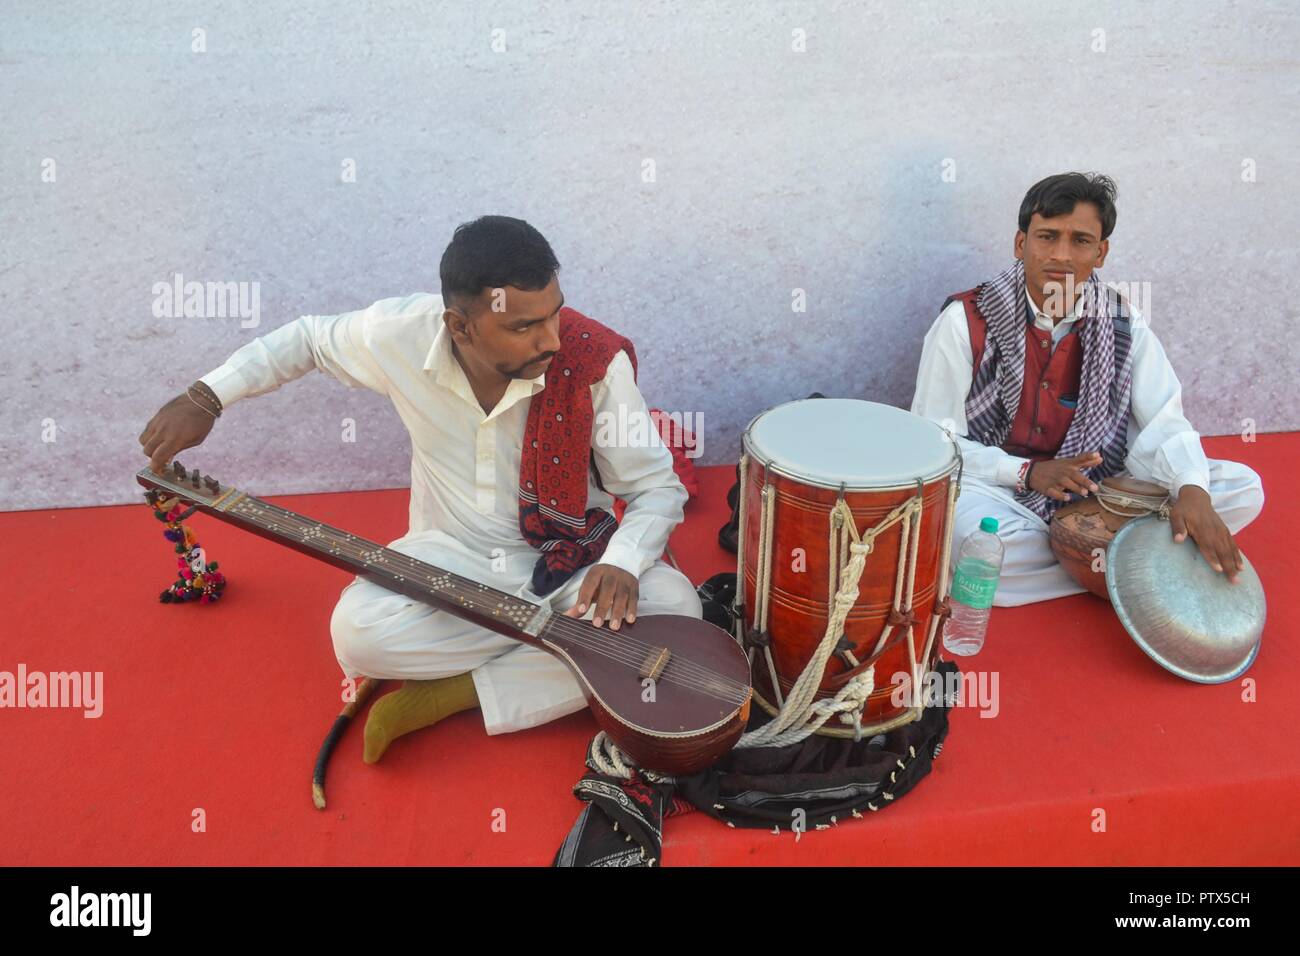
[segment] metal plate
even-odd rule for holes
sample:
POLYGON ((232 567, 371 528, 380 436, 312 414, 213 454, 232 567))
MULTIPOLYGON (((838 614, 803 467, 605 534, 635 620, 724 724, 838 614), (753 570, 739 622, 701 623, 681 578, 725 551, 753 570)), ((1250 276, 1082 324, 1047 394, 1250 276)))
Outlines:
POLYGON ((1235 679, 1249 668, 1258 653, 1266 616, 1266 602, 1260 579, 1243 553, 1244 567, 1234 585, 1207 563, 1191 538, 1175 543, 1169 523, 1153 515, 1129 522, 1117 533, 1107 549, 1106 586, 1117 615, 1138 646, 1162 667, 1186 679, 1201 683, 1221 683, 1235 679))

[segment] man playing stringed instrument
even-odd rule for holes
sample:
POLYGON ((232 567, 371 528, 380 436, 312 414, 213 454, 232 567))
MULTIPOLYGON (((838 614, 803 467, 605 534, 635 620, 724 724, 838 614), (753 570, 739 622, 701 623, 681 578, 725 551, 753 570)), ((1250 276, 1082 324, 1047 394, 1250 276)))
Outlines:
POLYGON ((1107 177, 1070 173, 1047 177, 1029 190, 1021 205, 1014 247, 1016 265, 972 290, 950 297, 924 341, 912 411, 949 427, 964 457, 963 487, 954 521, 954 548, 987 516, 997 517, 1006 553, 995 604, 1016 605, 1082 592, 1082 588, 1057 561, 1049 545, 1049 519, 1070 497, 1096 494, 1101 478, 1123 474, 1167 488, 1174 498, 1168 517, 1176 540, 1192 537, 1206 561, 1232 579, 1242 567, 1233 535, 1260 514, 1264 496, 1258 474, 1241 463, 1206 459, 1198 434, 1183 415, 1180 384, 1158 340, 1136 309, 1094 275, 1105 261, 1116 220, 1114 183, 1107 177))
MULTIPOLYGON (((655 432, 637 384, 633 343, 563 304, 556 259, 544 236, 523 220, 488 215, 457 229, 439 265, 442 292, 382 300, 365 309, 333 316, 304 316, 244 346, 157 413, 139 438, 159 474, 177 452, 203 442, 221 411, 233 402, 270 391, 315 369, 388 396, 412 437, 412 476, 408 533, 388 547, 474 580, 613 630, 643 614, 681 614, 701 618, 701 602, 688 579, 660 558, 688 499, 665 444, 626 438, 655 432), (621 525, 610 514, 615 495, 627 502, 621 525), (626 430, 604 427, 610 421, 633 423, 626 430)), ((373 704, 365 727, 365 761, 376 762, 393 739, 459 711, 479 706, 489 735, 539 725, 587 706, 577 681, 558 658, 358 577, 344 589, 330 619, 335 653, 346 676, 405 679, 404 686, 373 704)))

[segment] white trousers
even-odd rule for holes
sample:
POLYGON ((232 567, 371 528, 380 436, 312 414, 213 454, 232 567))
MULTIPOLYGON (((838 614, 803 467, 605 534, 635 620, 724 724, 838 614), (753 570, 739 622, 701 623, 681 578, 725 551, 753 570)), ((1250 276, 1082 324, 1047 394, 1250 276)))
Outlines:
MULTIPOLYGON (((358 577, 343 589, 330 621, 337 662, 348 677, 425 680, 472 673, 487 734, 493 735, 530 728, 582 709, 587 705, 576 680, 559 658, 358 577)), ((539 597, 527 587, 538 552, 530 548, 493 557, 478 554, 442 532, 422 532, 392 541, 390 548, 493 587, 562 612, 573 606, 590 565, 546 597, 539 597)), ((680 572, 660 559, 640 577, 637 616, 673 613, 702 618, 702 606, 693 584, 680 572)), ((590 621, 595 608, 589 608, 584 617, 590 621)))
MULTIPOLYGON (((954 565, 957 551, 966 536, 978 528, 981 518, 990 516, 998 519, 1000 536, 1005 550, 1004 563, 994 600, 995 606, 1016 606, 1084 592, 1057 561, 1050 547, 1048 524, 1014 500, 1013 489, 966 477, 957 502, 952 543, 954 565)), ((1213 507, 1234 535, 1257 517, 1262 508, 1264 498, 1261 480, 1255 471, 1241 463, 1210 459, 1210 492, 1213 507)))

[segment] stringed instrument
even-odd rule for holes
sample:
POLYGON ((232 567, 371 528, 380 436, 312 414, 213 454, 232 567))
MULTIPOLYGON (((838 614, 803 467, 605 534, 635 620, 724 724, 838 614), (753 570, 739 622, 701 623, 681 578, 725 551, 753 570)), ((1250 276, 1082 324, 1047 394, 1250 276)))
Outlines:
POLYGON ((210 515, 511 638, 545 650, 562 660, 574 675, 599 726, 639 767, 684 776, 708 768, 731 750, 746 726, 752 694, 747 656, 730 634, 710 623, 683 615, 643 615, 616 631, 573 618, 285 509, 173 462, 170 473, 159 476, 147 467, 135 475, 141 486, 181 500, 210 515))

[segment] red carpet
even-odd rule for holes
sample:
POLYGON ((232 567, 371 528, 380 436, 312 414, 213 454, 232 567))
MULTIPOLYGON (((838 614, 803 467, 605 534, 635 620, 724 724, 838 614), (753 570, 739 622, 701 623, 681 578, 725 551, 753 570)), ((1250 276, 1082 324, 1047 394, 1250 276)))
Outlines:
MULTIPOLYGON (((174 558, 144 500, 136 506, 0 514, 5 545, 0 586, 6 617, 0 671, 103 671, 104 711, 98 720, 69 709, 0 709, 0 865, 227 864, 548 864, 581 805, 570 795, 595 725, 585 712, 525 733, 488 738, 476 713, 465 713, 397 742, 375 767, 361 763, 359 726, 352 727, 332 761, 327 811, 313 809, 309 786, 314 755, 338 708, 340 673, 332 654, 327 621, 347 574, 206 517, 192 520, 200 540, 232 580, 224 600, 211 607, 160 605, 156 595, 174 578, 174 558), (201 808, 207 829, 195 833, 193 821, 201 808)), ((1300 697, 1295 618, 1300 608, 1300 512, 1290 497, 1290 474, 1300 454, 1300 433, 1260 435, 1253 445, 1231 437, 1206 441, 1211 456, 1242 459, 1261 473, 1269 498, 1262 517, 1238 537, 1268 591, 1269 622, 1252 678, 1258 700, 1245 703, 1240 683, 1200 687, 1163 672, 1134 645, 1106 605, 1088 595, 994 613, 987 648, 962 666, 999 674, 1000 713, 987 720, 973 707, 955 709, 949 741, 929 778, 887 811, 803 836, 731 829, 698 813, 668 821, 663 858, 667 864, 1300 864, 1300 697), (1105 812, 1105 832, 1093 832, 1097 809, 1105 812)), ((385 543, 405 532, 407 492, 393 491, 274 498, 285 506, 385 543)), ((700 493, 671 543, 678 561, 695 582, 735 564, 716 544, 732 468, 703 469, 700 493)))

